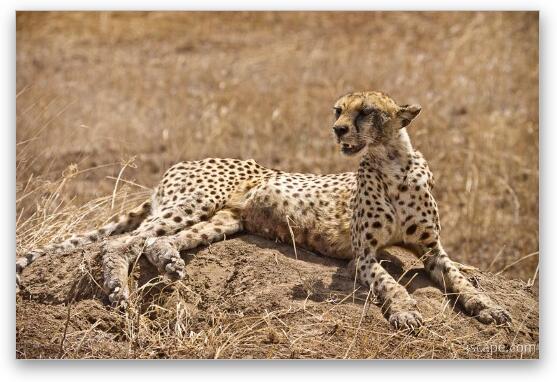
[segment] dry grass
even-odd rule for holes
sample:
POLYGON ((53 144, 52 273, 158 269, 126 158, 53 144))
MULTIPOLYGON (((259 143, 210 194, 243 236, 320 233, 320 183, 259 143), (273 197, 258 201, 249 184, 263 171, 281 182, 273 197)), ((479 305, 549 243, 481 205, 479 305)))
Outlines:
POLYGON ((537 291, 524 283, 473 270, 466 273, 486 293, 510 311, 515 321, 510 328, 497 328, 492 325, 484 325, 460 312, 414 265, 416 257, 406 252, 395 252, 397 261, 385 256, 384 266, 414 294, 425 320, 424 327, 416 335, 393 331, 381 313, 381 307, 365 292, 353 289, 353 277, 340 262, 298 250, 299 261, 291 246, 274 244, 253 236, 244 236, 212 245, 187 257, 188 278, 176 284, 161 280, 143 257, 132 269, 130 305, 124 312, 110 308, 98 284, 102 273, 98 248, 38 259, 34 272, 24 272, 22 280, 25 288, 17 303, 17 358, 421 358, 537 358, 539 337, 537 291))
MULTIPOLYGON (((65 236, 70 232, 97 225, 141 199, 169 165, 177 161, 211 156, 253 158, 264 165, 290 171, 333 172, 353 170, 358 161, 341 157, 333 142, 330 127, 332 120, 331 106, 337 96, 352 90, 383 89, 400 102, 421 103, 424 112, 410 130, 414 145, 425 154, 436 177, 435 194, 440 205, 445 247, 454 260, 525 281, 535 277, 538 261, 538 25, 537 13, 350 13, 136 13, 19 13, 17 19, 17 248, 19 252, 65 236)), ((234 356, 230 347, 249 342, 285 317, 280 309, 245 321, 215 316, 215 325, 208 325, 198 337, 184 337, 188 331, 187 316, 176 304, 163 328, 149 328, 150 333, 166 333, 157 346, 191 345, 191 350, 173 356, 234 356), (198 344, 211 344, 209 351, 198 344)), ((100 356, 104 354, 86 341, 64 351, 63 356, 100 356)), ((123 334, 132 345, 143 327, 140 315, 125 322, 138 322, 123 334)), ((311 333, 311 319, 302 322, 291 330, 311 333)), ((89 324, 70 336, 98 334, 89 324)), ((158 349, 140 355, 154 357, 158 349)), ((377 337, 362 335, 358 341, 377 337)))

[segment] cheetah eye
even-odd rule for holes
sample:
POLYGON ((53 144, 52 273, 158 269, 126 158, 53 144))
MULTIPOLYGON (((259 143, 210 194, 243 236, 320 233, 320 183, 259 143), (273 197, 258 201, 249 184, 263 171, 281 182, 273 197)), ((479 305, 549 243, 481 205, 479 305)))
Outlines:
POLYGON ((339 107, 335 107, 334 109, 335 117, 338 119, 340 116, 342 112, 342 109, 339 107))

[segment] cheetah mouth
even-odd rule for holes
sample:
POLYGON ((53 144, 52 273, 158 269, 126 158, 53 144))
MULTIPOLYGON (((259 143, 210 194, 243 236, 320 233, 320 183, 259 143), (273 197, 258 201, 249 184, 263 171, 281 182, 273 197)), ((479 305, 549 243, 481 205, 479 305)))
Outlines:
POLYGON ((345 143, 341 143, 341 150, 343 154, 348 155, 352 155, 356 154, 362 150, 364 148, 365 144, 354 145, 345 143))

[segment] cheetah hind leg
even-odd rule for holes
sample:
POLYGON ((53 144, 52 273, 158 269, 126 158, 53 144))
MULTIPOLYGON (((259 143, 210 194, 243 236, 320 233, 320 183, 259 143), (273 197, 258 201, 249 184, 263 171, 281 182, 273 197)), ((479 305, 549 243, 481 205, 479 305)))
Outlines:
POLYGON ((150 238, 146 242, 144 253, 151 263, 157 267, 158 271, 166 277, 173 281, 183 279, 186 275, 184 260, 180 256, 180 251, 192 249, 202 245, 207 245, 211 243, 224 240, 227 235, 231 235, 241 231, 243 229, 241 220, 237 214, 231 210, 225 209, 219 211, 207 221, 200 222, 174 235, 150 238))
POLYGON ((103 285, 111 304, 116 307, 120 306, 125 307, 129 296, 128 275, 129 267, 141 253, 142 246, 140 242, 139 238, 127 236, 125 237, 106 241, 101 248, 104 281, 103 285))
POLYGON ((186 276, 185 263, 176 247, 172 236, 168 236, 166 237, 151 237, 146 240, 144 253, 149 261, 156 267, 159 273, 164 275, 168 279, 172 281, 182 280, 186 276))

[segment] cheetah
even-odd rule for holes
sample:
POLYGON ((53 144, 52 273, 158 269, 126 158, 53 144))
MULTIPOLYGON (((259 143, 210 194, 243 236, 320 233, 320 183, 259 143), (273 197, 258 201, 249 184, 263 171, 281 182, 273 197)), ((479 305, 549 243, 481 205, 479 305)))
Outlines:
POLYGON ((371 91, 346 94, 335 102, 333 131, 342 154, 362 156, 357 172, 324 175, 292 173, 266 168, 251 160, 209 158, 197 161, 180 162, 168 169, 150 199, 113 222, 89 232, 73 235, 66 241, 30 251, 16 260, 16 285, 22 271, 41 255, 70 250, 102 239, 103 285, 113 305, 124 305, 129 296, 128 281, 129 266, 142 254, 166 277, 172 280, 184 279, 186 271, 180 252, 226 239, 230 235, 245 232, 284 242, 294 241, 296 245, 329 257, 353 260, 360 283, 369 289, 383 306, 390 324, 396 328, 414 330, 424 323, 415 301, 401 285, 383 268, 376 255, 387 246, 400 244, 410 248, 423 261, 426 272, 445 293, 454 294, 465 311, 483 323, 511 323, 511 316, 487 296, 477 291, 449 258, 441 245, 438 209, 432 194, 433 177, 422 154, 413 149, 406 128, 422 109, 416 105, 399 105, 385 93, 371 91))

